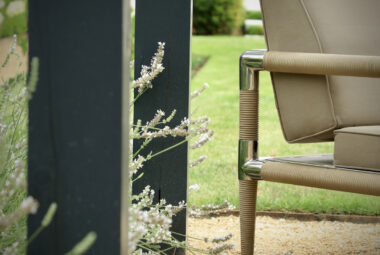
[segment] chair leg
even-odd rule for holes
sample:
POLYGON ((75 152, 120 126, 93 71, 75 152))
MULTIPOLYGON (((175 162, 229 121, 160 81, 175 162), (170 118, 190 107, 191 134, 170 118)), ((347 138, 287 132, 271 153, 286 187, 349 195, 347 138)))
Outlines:
POLYGON ((255 231, 256 209, 256 204, 258 180, 239 180, 240 205, 240 224, 241 246, 241 255, 253 255, 254 251, 254 237, 255 231))

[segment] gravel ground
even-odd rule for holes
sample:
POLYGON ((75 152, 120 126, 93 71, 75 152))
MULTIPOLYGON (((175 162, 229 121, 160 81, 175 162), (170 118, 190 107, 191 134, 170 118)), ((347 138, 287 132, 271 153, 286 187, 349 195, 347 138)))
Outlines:
MULTIPOLYGON (((380 224, 360 224, 348 222, 316 221, 301 221, 290 219, 275 219, 267 216, 257 217, 256 226, 255 255, 262 254, 277 254, 281 255, 300 254, 380 254, 380 224)), ((232 232, 234 238, 229 242, 235 244, 236 248, 226 254, 240 254, 239 218, 235 216, 219 216, 221 217, 201 218, 188 217, 188 236, 200 238, 222 236, 232 232)), ((189 239, 191 246, 206 249, 211 247, 210 245, 198 240, 189 239)))

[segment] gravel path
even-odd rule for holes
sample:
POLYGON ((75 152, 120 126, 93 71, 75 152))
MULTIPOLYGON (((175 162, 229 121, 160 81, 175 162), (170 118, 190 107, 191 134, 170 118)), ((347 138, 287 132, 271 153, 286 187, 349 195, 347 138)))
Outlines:
MULTIPOLYGON (((336 255, 341 254, 380 254, 380 224, 359 224, 347 222, 315 221, 301 221, 285 219, 276 219, 266 216, 261 217, 257 217, 256 228, 255 255, 262 254, 277 254, 281 255, 300 254, 332 254, 336 255)), ((220 216, 222 217, 202 218, 188 218, 188 235, 194 237, 202 238, 207 237, 211 238, 232 233, 233 237, 230 243, 234 243, 237 248, 227 254, 240 254, 239 218, 235 216, 220 216)), ((192 246, 204 249, 210 248, 210 246, 200 241, 189 239, 192 246)))

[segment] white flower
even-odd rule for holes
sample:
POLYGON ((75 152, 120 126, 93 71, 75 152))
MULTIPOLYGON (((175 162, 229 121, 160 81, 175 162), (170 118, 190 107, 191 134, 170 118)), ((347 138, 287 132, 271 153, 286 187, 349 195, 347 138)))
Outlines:
POLYGON ((194 185, 189 186, 189 191, 196 191, 200 189, 200 186, 198 184, 194 184, 194 185))
POLYGON ((146 66, 142 66, 142 69, 140 73, 140 78, 132 82, 132 88, 137 88, 139 93, 139 94, 143 93, 145 89, 150 88, 152 88, 152 80, 160 73, 164 70, 162 63, 163 58, 164 54, 164 49, 165 43, 159 42, 157 51, 151 61, 151 65, 150 67, 146 66))
POLYGON ((196 166, 202 163, 207 157, 203 155, 201 156, 195 161, 190 162, 189 164, 189 168, 191 168, 196 166))
POLYGON ((209 141, 210 141, 212 136, 213 136, 214 132, 214 131, 211 130, 209 133, 204 134, 203 133, 200 137, 198 141, 191 145, 190 146, 191 149, 195 149, 199 148, 209 141))
POLYGON ((213 244, 214 243, 218 243, 225 242, 231 239, 232 237, 232 233, 227 234, 226 236, 216 237, 212 239, 213 244))
POLYGON ((36 202, 33 198, 29 196, 21 202, 20 206, 20 210, 27 211, 33 214, 37 213, 38 205, 36 202))
POLYGON ((209 84, 205 83, 204 83, 201 89, 193 92, 192 94, 191 92, 191 97, 190 95, 191 100, 199 96, 205 89, 209 88, 209 84))
POLYGON ((143 167, 143 163, 147 160, 146 158, 140 155, 138 155, 137 159, 134 159, 132 163, 131 163, 129 167, 130 175, 131 176, 137 172, 137 171, 143 167))

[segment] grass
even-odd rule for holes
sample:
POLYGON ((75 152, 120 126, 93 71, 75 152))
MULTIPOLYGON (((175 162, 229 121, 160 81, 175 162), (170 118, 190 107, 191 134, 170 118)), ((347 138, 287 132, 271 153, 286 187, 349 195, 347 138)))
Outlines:
POLYGON ((201 69, 206 63, 209 57, 197 54, 192 54, 192 58, 191 69, 192 70, 191 77, 194 78, 195 76, 201 69))
MULTIPOLYGON (((195 115, 208 115, 212 121, 210 127, 215 130, 214 140, 197 151, 190 151, 190 158, 195 159, 201 155, 208 155, 207 159, 200 167, 189 170, 190 185, 197 183, 201 187, 199 191, 190 194, 189 205, 218 204, 227 200, 238 207, 237 153, 238 143, 238 63, 240 54, 247 49, 256 49, 265 48, 264 39, 260 37, 194 36, 192 41, 193 53, 200 55, 209 56, 208 61, 192 80, 192 90, 199 89, 205 81, 210 84, 210 88, 201 96, 192 101, 192 109, 198 109, 195 115)), ((380 198, 378 197, 310 188, 298 186, 266 182, 259 182, 258 210, 275 210, 305 212, 380 215, 380 198)), ((284 140, 276 111, 272 89, 268 73, 262 72, 260 76, 260 133, 259 152, 261 156, 272 156, 306 154, 331 153, 333 149, 332 143, 304 144, 287 144, 284 140)))

